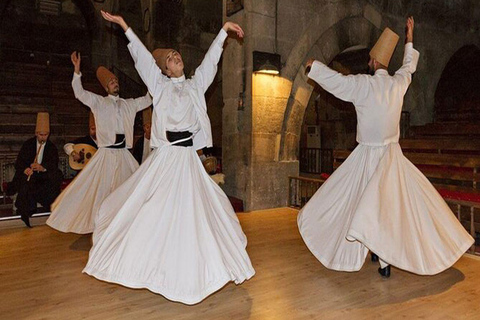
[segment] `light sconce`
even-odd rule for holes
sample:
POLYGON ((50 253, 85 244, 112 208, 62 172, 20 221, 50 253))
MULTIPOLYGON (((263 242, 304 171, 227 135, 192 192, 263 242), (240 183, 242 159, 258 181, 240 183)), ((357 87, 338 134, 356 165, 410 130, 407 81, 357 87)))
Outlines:
POLYGON ((281 68, 281 57, 279 54, 267 53, 268 52, 253 51, 253 72, 260 73, 275 75, 279 75, 281 68))

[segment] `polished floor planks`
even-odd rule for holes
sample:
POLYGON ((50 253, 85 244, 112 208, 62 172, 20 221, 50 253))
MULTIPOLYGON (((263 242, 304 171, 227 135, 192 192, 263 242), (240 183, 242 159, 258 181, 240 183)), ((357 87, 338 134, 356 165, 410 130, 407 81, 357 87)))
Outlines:
POLYGON ((87 260, 91 237, 72 234, 63 234, 44 225, 29 229, 22 227, 0 229, 0 319, 133 319, 137 320, 160 319, 226 319, 230 320, 245 319, 265 320, 302 319, 480 319, 480 258, 468 255, 464 256, 450 269, 436 276, 419 276, 395 269, 390 279, 382 280, 376 271, 378 265, 367 260, 361 271, 353 273, 335 272, 324 268, 307 249, 300 236, 296 224, 297 210, 281 208, 239 214, 240 221, 249 241, 248 250, 257 275, 241 285, 229 284, 197 305, 189 306, 169 301, 161 296, 144 289, 132 289, 100 281, 81 273, 87 260))

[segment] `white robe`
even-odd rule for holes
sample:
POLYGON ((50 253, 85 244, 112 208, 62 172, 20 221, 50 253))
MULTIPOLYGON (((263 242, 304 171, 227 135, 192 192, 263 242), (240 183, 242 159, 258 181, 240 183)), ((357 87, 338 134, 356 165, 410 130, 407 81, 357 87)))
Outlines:
POLYGON ((246 251, 247 240, 227 196, 207 174, 196 152, 194 147, 173 146, 166 140, 165 131, 181 131, 188 130, 195 133, 194 142, 196 146, 209 143, 210 125, 204 126, 206 111, 199 102, 204 101, 203 93, 214 78, 226 33, 222 30, 208 51, 200 67, 196 69, 195 78, 211 82, 197 82, 193 79, 187 81, 184 77, 171 79, 162 75, 151 55, 130 29, 126 33, 130 40, 129 48, 139 73, 152 94, 155 103, 152 122, 152 145, 156 147, 135 173, 102 203, 93 238, 93 245, 84 272, 104 281, 118 283, 131 288, 146 288, 171 300, 189 304, 198 303, 230 281, 239 284, 253 276, 255 272, 246 251), (198 89, 201 84, 201 98, 198 89))
POLYGON ((473 239, 458 221, 445 202, 432 185, 412 163, 404 157, 399 144, 399 128, 403 99, 416 69, 419 54, 409 42, 405 47, 403 66, 392 77, 384 70, 377 70, 374 76, 364 75, 343 76, 316 60, 308 76, 340 99, 354 103, 357 116, 357 140, 359 144, 348 158, 328 179, 299 213, 298 224, 301 235, 310 251, 329 269, 344 271, 357 271, 362 267, 369 249, 380 257, 384 262, 411 272, 424 275, 436 274, 452 266, 473 243, 473 239))
POLYGON ((95 116, 98 150, 86 166, 57 198, 51 206, 52 212, 46 223, 54 229, 64 232, 72 232, 81 234, 92 233, 94 229, 95 219, 101 204, 106 197, 129 177, 138 167, 138 163, 127 149, 132 146, 134 121, 136 113, 150 106, 152 101, 149 95, 135 99, 124 99, 112 96, 103 97, 83 89, 81 82, 81 76, 74 73, 72 84, 74 91, 75 97, 90 108, 95 116), (115 143, 115 132, 118 125, 116 120, 117 108, 118 103, 121 118, 122 118, 127 148, 119 149, 105 148, 115 143))

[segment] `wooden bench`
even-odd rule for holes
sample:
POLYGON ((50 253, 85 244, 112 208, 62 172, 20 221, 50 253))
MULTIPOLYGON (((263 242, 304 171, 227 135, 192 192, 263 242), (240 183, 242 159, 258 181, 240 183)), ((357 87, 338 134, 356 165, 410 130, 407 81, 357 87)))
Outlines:
POLYGON ((402 148, 403 152, 410 153, 427 153, 450 154, 467 154, 471 155, 476 154, 480 154, 480 139, 433 139, 401 139, 399 142, 402 148))
POLYGON ((456 138, 458 141, 462 138, 470 139, 479 138, 480 136, 480 124, 474 123, 443 123, 432 123, 421 126, 414 126, 410 127, 409 134, 413 137, 417 139, 436 139, 443 138, 447 139, 456 138))

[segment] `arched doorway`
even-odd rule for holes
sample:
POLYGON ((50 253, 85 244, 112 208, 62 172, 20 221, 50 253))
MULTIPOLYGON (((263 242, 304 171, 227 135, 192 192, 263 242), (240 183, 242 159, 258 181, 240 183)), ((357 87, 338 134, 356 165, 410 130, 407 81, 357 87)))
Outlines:
MULTIPOLYGON (((315 84, 315 86, 306 109, 302 125, 300 140, 300 154, 299 158, 300 172, 303 174, 310 174, 331 173, 333 170, 333 161, 332 154, 334 149, 353 149, 356 145, 356 116, 353 104, 339 99, 322 89, 319 85, 315 84)), ((368 71, 367 63, 369 58, 369 49, 365 48, 358 48, 354 47, 343 51, 334 58, 328 66, 344 75, 353 74, 362 74, 368 71)))
POLYGON ((444 68, 436 89, 434 107, 434 122, 473 122, 477 123, 480 119, 480 49, 474 45, 466 45, 454 53, 444 68))

